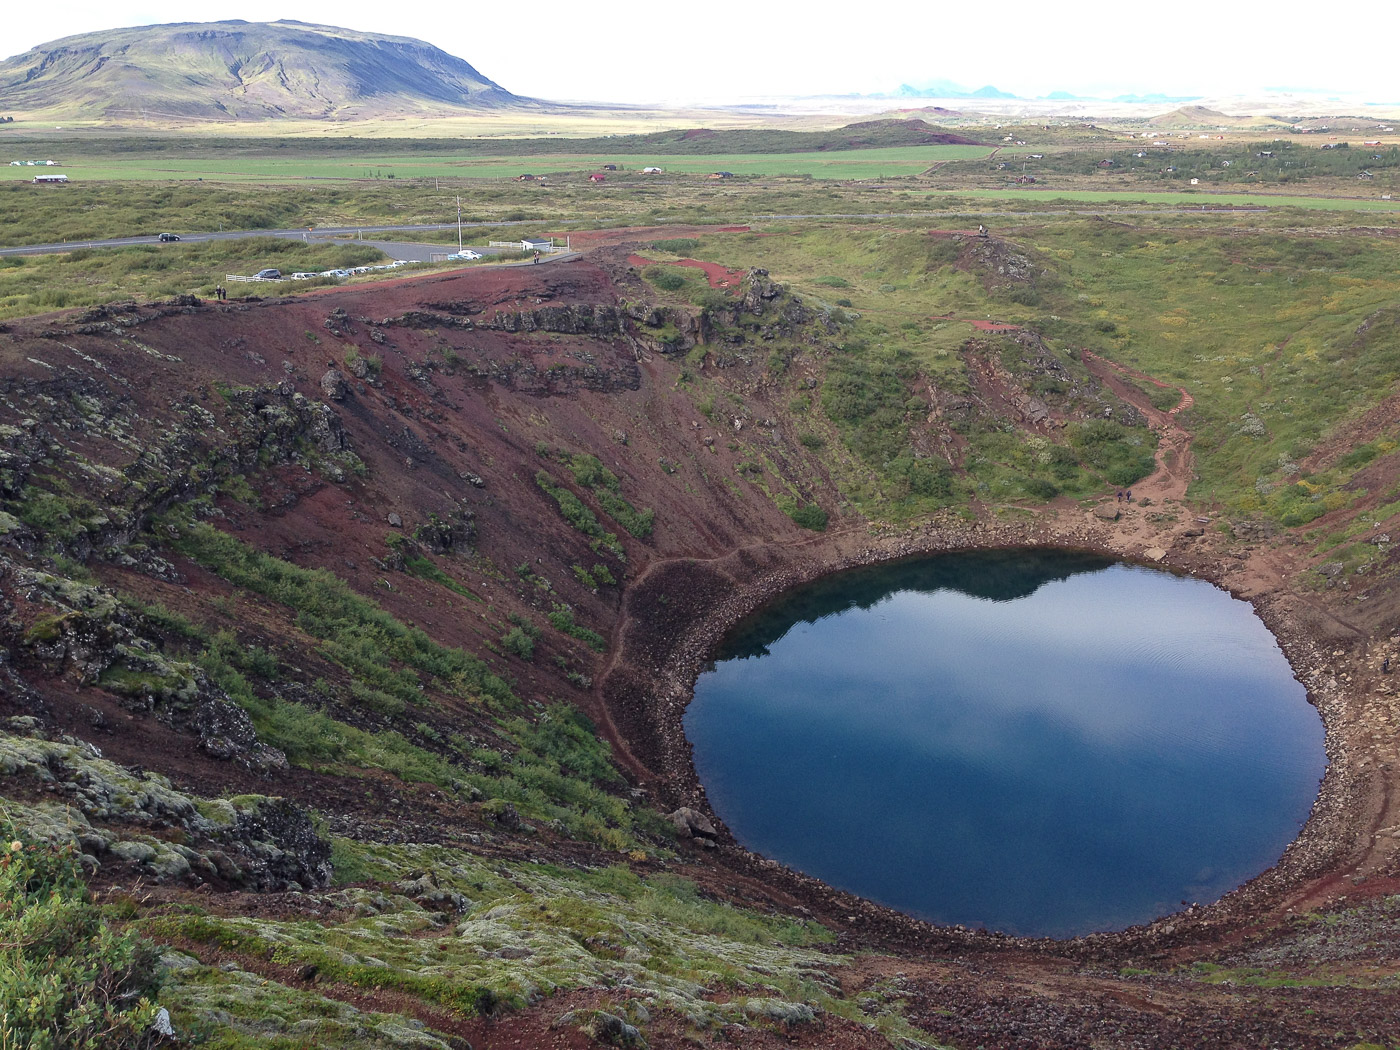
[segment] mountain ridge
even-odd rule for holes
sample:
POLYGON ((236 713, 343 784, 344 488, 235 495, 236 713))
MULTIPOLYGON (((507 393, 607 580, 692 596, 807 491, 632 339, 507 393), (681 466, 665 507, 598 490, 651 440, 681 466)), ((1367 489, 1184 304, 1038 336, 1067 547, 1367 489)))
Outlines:
POLYGON ((419 39, 361 32, 289 20, 267 23, 230 20, 218 22, 187 22, 86 33, 51 41, 0 62, 0 109, 75 119, 111 121, 258 121, 275 119, 352 120, 391 115, 420 115, 538 105, 535 101, 514 95, 463 60, 419 39))

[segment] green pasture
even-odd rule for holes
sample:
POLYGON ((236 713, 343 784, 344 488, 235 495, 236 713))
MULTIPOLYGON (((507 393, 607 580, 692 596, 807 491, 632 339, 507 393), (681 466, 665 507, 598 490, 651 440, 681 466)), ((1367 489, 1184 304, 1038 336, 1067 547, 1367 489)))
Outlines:
POLYGON ((1193 433, 1198 479, 1192 491, 1197 498, 1220 501, 1237 514, 1263 513, 1294 525, 1350 500, 1349 473, 1309 475, 1300 465, 1337 423, 1371 406, 1400 380, 1400 335, 1393 322, 1400 285, 1397 249, 1382 237, 1319 233, 1311 238, 1262 231, 1245 235, 1063 223, 1038 227, 1026 240, 1042 258, 1053 261, 1064 290, 1033 323, 1047 333, 1077 343, 1095 332, 1106 355, 1190 390, 1197 401, 1186 421, 1193 433))
MULTIPOLYGON (((860 317, 844 334, 843 360, 859 345, 867 368, 880 364, 957 390, 964 367, 958 350, 970 336, 995 345, 1003 338, 974 332, 965 319, 990 318, 1034 328, 1069 367, 1084 347, 1191 391, 1196 404, 1184 421, 1195 437, 1195 497, 1239 515, 1266 516, 1288 526, 1305 523, 1358 497, 1351 477, 1364 460, 1310 473, 1301 465, 1339 424, 1374 405, 1400 382, 1400 328, 1395 324, 1400 296, 1400 251, 1385 238, 1321 227, 1304 239, 1294 231, 1193 221, 1188 213, 1130 227, 1073 217, 1044 217, 995 231, 1010 249, 1028 258, 1039 275, 1032 286, 1006 284, 961 257, 956 242, 915 231, 808 223, 751 234, 711 235, 686 254, 732 266, 763 266, 810 302, 860 317)), ((1014 498, 1015 479, 1033 475, 1019 437, 970 434, 972 444, 989 465, 972 474, 989 482, 989 498, 1014 498)), ((1067 494, 1078 482, 1055 479, 1067 494)))
POLYGON ((180 157, 163 153, 55 157, 63 166, 50 168, 0 166, 0 176, 10 181, 30 181, 36 173, 64 173, 74 180, 175 180, 264 181, 459 178, 488 179, 514 177, 522 173, 545 174, 594 171, 611 162, 624 169, 609 176, 615 180, 649 166, 662 167, 666 173, 701 174, 727 170, 737 175, 804 176, 826 179, 862 179, 916 174, 938 162, 985 157, 989 148, 975 145, 929 145, 806 153, 701 155, 631 154, 521 155, 510 156, 428 155, 386 153, 377 155, 286 154, 264 155, 234 151, 222 156, 202 150, 198 156, 180 157))
POLYGON ((1103 203, 1126 207, 1136 204, 1186 206, 1209 208, 1236 206, 1281 208, 1292 207, 1327 210, 1392 212, 1400 213, 1400 200, 1392 201, 1234 192, 1146 191, 1131 190, 1111 191, 1043 189, 1009 187, 1004 189, 943 189, 922 191, 931 195, 1024 202, 1031 207, 1068 203, 1103 203))

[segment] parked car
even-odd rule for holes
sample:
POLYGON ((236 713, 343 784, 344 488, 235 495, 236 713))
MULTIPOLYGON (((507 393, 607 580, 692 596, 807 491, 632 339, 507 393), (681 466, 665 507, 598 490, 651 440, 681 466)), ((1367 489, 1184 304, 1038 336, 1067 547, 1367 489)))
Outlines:
POLYGON ((280 269, 272 268, 266 268, 257 272, 254 276, 256 279, 269 280, 282 280, 282 274, 280 269))
POLYGON ((177 242, 181 239, 178 235, 171 233, 160 233, 158 239, 161 242, 177 242))
POLYGON ((320 274, 315 272, 295 272, 290 275, 291 280, 303 280, 316 278, 320 276, 320 274))
POLYGON ((483 257, 481 253, 468 249, 466 249, 457 253, 453 253, 447 256, 448 261, 467 261, 480 259, 483 257))
POLYGON ((346 278, 352 275, 348 269, 342 269, 338 268, 321 272, 319 276, 323 277, 340 278, 346 278))

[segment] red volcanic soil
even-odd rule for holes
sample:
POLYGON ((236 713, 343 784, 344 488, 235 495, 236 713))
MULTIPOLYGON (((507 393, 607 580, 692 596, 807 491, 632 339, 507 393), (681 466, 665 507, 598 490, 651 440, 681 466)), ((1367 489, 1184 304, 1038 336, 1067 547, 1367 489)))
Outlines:
MULTIPOLYGON (((1025 523, 995 519, 886 530, 839 510, 827 533, 804 533, 739 468, 753 434, 775 449, 781 404, 760 386, 765 364, 735 365, 722 380, 748 390, 745 419, 703 417, 677 381, 684 359, 601 322, 645 289, 623 263, 626 247, 539 266, 478 268, 333 289, 295 298, 247 299, 141 314, 138 345, 114 329, 64 316, 17 323, 5 333, 2 382, 63 382, 73 358, 94 363, 84 383, 135 369, 141 377, 118 392, 140 401, 136 438, 159 440, 162 405, 190 402, 224 413, 222 389, 321 400, 327 369, 374 357, 378 374, 352 383, 333 411, 366 471, 335 482, 292 461, 260 471, 256 506, 220 496, 218 525, 301 567, 326 569, 439 643, 475 652, 524 696, 566 696, 596 723, 630 778, 658 805, 705 804, 679 721, 697 670, 726 629, 776 593, 836 569, 935 550, 1051 543, 1129 555, 1214 580, 1255 601, 1329 721, 1329 774, 1312 821, 1278 867, 1222 902, 1127 932, 1053 945, 929 927, 747 854, 729 839, 708 854, 682 842, 664 866, 713 897, 815 918, 837 934, 846 988, 883 996, 896 980, 911 1019, 949 1045, 1022 1048, 1351 1046, 1366 1033, 1400 1045, 1396 991, 1385 988, 1205 985, 1169 967, 1214 958, 1229 944, 1275 937, 1296 974, 1295 914, 1400 887, 1392 685, 1383 669, 1398 604, 1389 588, 1345 605, 1346 622, 1327 611, 1327 592, 1286 590, 1305 556, 1199 526, 1184 493, 1192 474, 1188 431, 1122 380, 1133 371, 1088 354, 1085 363, 1159 427, 1158 472, 1136 489, 1154 500, 1124 506, 1110 523, 1074 505, 1045 508, 1025 523), (589 450, 617 474, 629 501, 655 511, 654 531, 644 539, 621 533, 623 589, 589 588, 570 569, 602 558, 532 479, 541 469, 572 485, 552 450, 589 450), (387 564, 388 539, 469 510, 475 529, 471 553, 434 554, 431 560, 473 593, 471 599, 387 564), (563 632, 545 632, 533 663, 498 651, 511 612, 537 621, 558 600, 608 636, 608 654, 599 657, 563 632)), ((472 803, 385 777, 290 770, 263 781, 203 754, 171 726, 132 714, 102 689, 44 678, 45 698, 64 731, 79 733, 103 716, 102 751, 121 762, 154 764, 192 790, 278 793, 353 820, 379 821, 397 805, 399 832, 416 842, 487 825, 472 803)), ((182 558, 177 582, 102 563, 97 571, 145 599, 264 644, 334 682, 341 671, 296 642, 291 612, 243 593, 182 558)), ((567 991, 497 1020, 453 1018, 393 992, 317 986, 362 1008, 407 1010, 478 1047, 583 1047, 577 1032, 554 1025, 564 1009, 601 1007, 632 992, 567 991)), ((885 1047, 884 1036, 829 1014, 815 1026, 727 1029, 722 1038, 742 1046, 885 1047)), ((617 862, 540 826, 529 837, 488 837, 482 853, 588 865, 617 862)), ((474 705, 441 695, 419 717, 445 735, 486 718, 474 705)), ((841 494, 816 456, 795 472, 804 498, 836 508, 841 494)), ((1400 401, 1391 401, 1364 418, 1328 456, 1395 427, 1400 401)), ((94 428, 79 445, 87 461, 124 468, 127 452, 94 428)), ((600 232, 599 243, 713 232, 714 226, 600 232)), ((662 1011, 649 1034, 653 1046, 680 1046, 689 1035, 662 1011)), ((1389 974, 1396 971, 1394 942, 1380 925, 1370 951, 1389 974)), ((711 279, 737 283, 743 272, 683 259, 711 279)), ((273 961, 237 955, 240 965, 291 982, 273 961)), ((799 357, 794 381, 817 383, 822 372, 799 357)), ((0 687, 0 715, 25 713, 0 687)), ((228 910, 274 908, 243 895, 228 910)), ((1017 326, 963 319, 984 332, 1017 326)), ((1367 487, 1379 495, 1395 480, 1377 477, 1367 487)))
POLYGON ((980 319, 954 318, 952 314, 933 315, 932 320, 957 320, 962 323, 966 323, 981 331, 992 332, 1007 332, 1020 330, 1021 326, 1013 324, 980 319))
POLYGON ((669 265, 701 269, 706 275, 712 288, 735 292, 746 271, 742 269, 729 269, 715 263, 686 259, 662 263, 633 254, 628 257, 629 264, 640 267, 651 265, 669 265))
POLYGON ((1182 396, 1177 406, 1169 410, 1168 415, 1174 416, 1194 406, 1194 398, 1185 388, 1167 383, 1138 370, 1113 362, 1094 354, 1086 349, 1081 352, 1086 364, 1093 368, 1093 363, 1097 361, 1131 378, 1152 384, 1160 388, 1177 390, 1182 396))

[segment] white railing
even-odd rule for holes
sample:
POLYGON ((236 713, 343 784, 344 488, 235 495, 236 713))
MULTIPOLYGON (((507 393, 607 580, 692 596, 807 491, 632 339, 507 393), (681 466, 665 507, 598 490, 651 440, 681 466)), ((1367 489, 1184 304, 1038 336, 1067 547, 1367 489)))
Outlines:
MULTIPOLYGON (((506 242, 493 241, 489 242, 489 247, 496 248, 519 250, 524 250, 522 242, 517 240, 506 242)), ((552 245, 527 250, 538 250, 543 253, 561 252, 565 252, 570 250, 568 246, 552 245)))
POLYGON ((265 278, 253 276, 247 276, 232 274, 227 274, 225 279, 230 282, 247 282, 270 283, 278 283, 283 278, 265 278))

